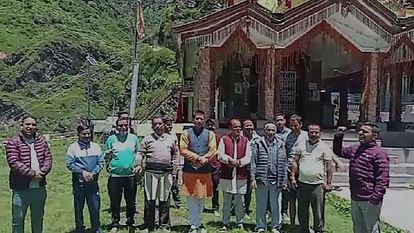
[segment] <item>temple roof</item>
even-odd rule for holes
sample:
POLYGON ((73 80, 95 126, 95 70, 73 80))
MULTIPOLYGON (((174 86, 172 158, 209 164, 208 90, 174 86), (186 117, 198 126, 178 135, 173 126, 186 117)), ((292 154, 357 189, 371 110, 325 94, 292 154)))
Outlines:
POLYGON ((173 28, 178 33, 181 42, 195 38, 202 41, 202 46, 216 45, 221 43, 237 27, 241 27, 247 33, 257 46, 269 46, 284 47, 303 36, 321 22, 325 21, 340 34, 351 42, 362 52, 379 51, 387 51, 403 34, 407 34, 412 40, 414 36, 414 17, 399 18, 395 13, 376 0, 318 0, 306 1, 283 13, 272 13, 268 8, 263 6, 261 1, 247 0, 232 6, 228 7, 186 24, 179 25, 173 28))

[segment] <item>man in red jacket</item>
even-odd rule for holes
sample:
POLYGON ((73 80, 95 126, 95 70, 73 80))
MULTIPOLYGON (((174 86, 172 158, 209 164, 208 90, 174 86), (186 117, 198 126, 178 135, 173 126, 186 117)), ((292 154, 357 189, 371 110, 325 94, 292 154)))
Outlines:
POLYGON ((7 141, 6 148, 6 155, 10 170, 10 187, 12 190, 12 233, 24 233, 24 226, 25 216, 29 207, 31 211, 31 225, 32 233, 43 233, 43 222, 44 210, 46 199, 46 175, 50 172, 52 165, 52 156, 45 138, 37 132, 37 124, 35 118, 30 116, 24 116, 21 121, 21 131, 19 135, 7 141))
POLYGON ((367 122, 362 125, 358 133, 360 143, 345 147, 342 146, 343 139, 344 135, 345 127, 338 127, 338 133, 334 136, 333 147, 334 153, 350 160, 349 172, 350 176, 351 206, 351 212, 353 224, 353 229, 354 233, 375 233, 380 232, 379 225, 379 220, 383 197, 389 185, 389 157, 376 142, 379 131, 378 127, 374 123, 367 122))
POLYGON ((232 199, 234 199, 238 229, 243 229, 244 205, 243 197, 246 193, 248 184, 247 181, 249 174, 247 167, 251 160, 251 154, 250 143, 248 139, 240 134, 242 129, 240 120, 236 119, 232 119, 230 123, 231 134, 224 136, 220 139, 218 150, 218 156, 221 163, 220 183, 218 189, 223 192, 223 227, 220 231, 224 232, 228 231, 231 212, 232 199))

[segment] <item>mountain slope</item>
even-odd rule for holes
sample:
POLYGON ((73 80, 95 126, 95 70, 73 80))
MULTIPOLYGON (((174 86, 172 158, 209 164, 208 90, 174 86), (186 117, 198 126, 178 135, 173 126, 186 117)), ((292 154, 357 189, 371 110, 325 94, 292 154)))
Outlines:
MULTIPOLYGON (((63 131, 71 127, 77 118, 86 115, 86 80, 90 79, 91 87, 92 111, 94 117, 102 118, 111 113, 114 106, 118 109, 127 109, 129 98, 129 85, 132 69, 132 52, 135 0, 97 0, 93 1, 81 0, 2 0, 0 4, 0 31, 4 32, 0 39, 0 121, 14 119, 27 112, 39 117, 44 126, 52 130, 56 129, 63 131), (98 61, 99 65, 90 67, 85 60, 86 55, 90 55, 98 61)), ((139 50, 140 69, 140 93, 137 103, 144 104, 151 101, 151 93, 171 81, 180 79, 175 66, 175 53, 171 50, 141 42, 139 50)), ((152 33, 158 30, 159 19, 164 13, 163 1, 155 0, 144 10, 155 12, 154 14, 146 14, 146 26, 148 37, 143 41, 151 43, 156 40, 152 33)))

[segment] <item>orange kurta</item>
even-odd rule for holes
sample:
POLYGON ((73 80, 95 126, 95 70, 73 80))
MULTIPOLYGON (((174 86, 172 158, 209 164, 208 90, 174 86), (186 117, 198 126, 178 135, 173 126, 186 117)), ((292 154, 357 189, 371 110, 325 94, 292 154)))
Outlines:
POLYGON ((207 198, 212 197, 213 193, 213 185, 212 180, 211 173, 192 173, 184 172, 183 175, 183 179, 182 194, 188 196, 190 196, 198 198, 207 198))

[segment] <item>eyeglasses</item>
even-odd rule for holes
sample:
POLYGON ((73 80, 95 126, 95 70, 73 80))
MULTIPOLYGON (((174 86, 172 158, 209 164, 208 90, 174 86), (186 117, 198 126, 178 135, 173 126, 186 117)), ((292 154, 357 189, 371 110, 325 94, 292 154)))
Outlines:
POLYGON ((128 127, 128 124, 120 124, 117 126, 122 127, 128 127))

